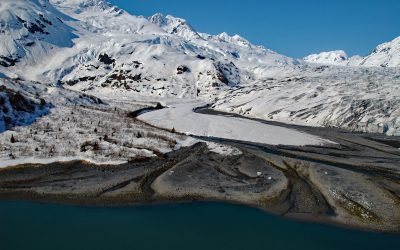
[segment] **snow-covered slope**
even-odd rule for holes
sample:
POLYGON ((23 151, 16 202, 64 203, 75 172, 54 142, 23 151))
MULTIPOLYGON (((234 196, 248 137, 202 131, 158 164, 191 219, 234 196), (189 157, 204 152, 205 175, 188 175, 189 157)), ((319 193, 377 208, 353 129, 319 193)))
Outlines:
POLYGON ((317 54, 313 54, 305 57, 303 60, 310 63, 324 64, 329 65, 352 66, 382 67, 400 67, 400 37, 398 37, 393 40, 389 42, 381 44, 374 49, 374 51, 365 57, 358 56, 348 57, 346 53, 341 50, 328 52, 324 52, 317 54))
POLYGON ((197 98, 215 103, 214 108, 267 119, 275 119, 320 126, 335 126, 360 130, 385 132, 389 134, 400 134, 398 118, 399 107, 396 97, 400 95, 398 87, 400 83, 398 63, 399 39, 380 46, 375 52, 365 58, 349 57, 342 51, 310 56, 306 60, 315 64, 293 59, 260 46, 254 45, 239 35, 230 36, 226 33, 215 35, 198 32, 185 20, 168 15, 156 14, 148 18, 132 15, 103 0, 1 0, 0 5, 0 73, 11 78, 39 82, 52 87, 61 87, 94 95, 114 97, 125 96, 142 96, 153 98, 197 98), (382 67, 352 67, 357 65, 394 67, 389 69, 382 67), (340 67, 321 65, 317 63, 342 65, 340 67))
POLYGON ((40 62, 42 58, 50 56, 55 53, 57 48, 70 47, 74 46, 72 39, 76 37, 72 32, 73 28, 63 23, 71 19, 57 10, 46 0, 32 0, 28 1, 22 0, 2 0, 0 3, 0 66, 7 67, 13 66, 17 63, 24 65, 31 64, 35 65, 36 63, 40 62))
POLYGON ((3 85, 0 85, 0 132, 15 126, 28 125, 32 123, 35 119, 48 113, 48 112, 51 107, 46 101, 38 96, 30 96, 26 94, 14 90, 3 85))
POLYGON ((375 50, 370 54, 364 58, 360 64, 361 65, 366 66, 370 66, 393 67, 399 67, 400 65, 400 37, 397 37, 397 38, 389 42, 381 44, 382 45, 377 46, 375 50))

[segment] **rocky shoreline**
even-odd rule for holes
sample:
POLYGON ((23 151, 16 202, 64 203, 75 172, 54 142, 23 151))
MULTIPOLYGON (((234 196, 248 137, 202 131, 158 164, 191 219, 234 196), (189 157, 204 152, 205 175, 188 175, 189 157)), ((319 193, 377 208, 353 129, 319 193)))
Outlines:
POLYGON ((241 155, 224 156, 210 151, 205 143, 199 143, 187 148, 183 148, 143 162, 134 162, 116 166, 98 166, 80 161, 42 165, 29 164, 0 170, 0 199, 28 200, 96 206, 114 206, 150 203, 190 201, 221 201, 244 204, 257 207, 272 213, 296 219, 336 224, 359 229, 400 233, 400 150, 395 147, 397 138, 387 138, 378 135, 356 134, 336 130, 309 128, 299 128, 336 142, 337 144, 326 146, 277 146, 263 145, 247 142, 223 140, 216 138, 201 138, 236 147, 242 151, 241 155))

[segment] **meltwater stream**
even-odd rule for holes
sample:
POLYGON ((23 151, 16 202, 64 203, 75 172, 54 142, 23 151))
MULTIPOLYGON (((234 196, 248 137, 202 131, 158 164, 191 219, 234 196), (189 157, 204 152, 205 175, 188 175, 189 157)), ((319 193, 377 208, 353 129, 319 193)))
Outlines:
POLYGON ((324 225, 293 221, 270 215, 260 210, 244 206, 215 203, 197 203, 105 208, 83 207, 34 203, 28 202, 0 202, 0 249, 8 250, 19 249, 86 249, 113 249, 171 249, 178 250, 215 249, 273 249, 297 250, 330 249, 350 250, 361 249, 397 249, 400 239, 400 235, 395 235, 356 231, 324 225))

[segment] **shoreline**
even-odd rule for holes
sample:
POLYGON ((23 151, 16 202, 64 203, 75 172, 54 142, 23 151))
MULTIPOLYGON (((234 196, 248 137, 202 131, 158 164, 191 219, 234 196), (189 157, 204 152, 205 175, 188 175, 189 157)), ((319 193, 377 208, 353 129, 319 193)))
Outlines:
POLYGON ((198 138, 204 140, 209 140, 240 150, 240 155, 223 155, 210 151, 206 143, 199 143, 139 162, 130 162, 118 165, 97 165, 86 161, 54 162, 47 164, 27 164, 0 169, 0 200, 25 200, 49 203, 82 205, 106 207, 189 202, 220 202, 255 207, 269 213, 296 220, 335 225, 340 227, 366 231, 400 233, 400 152, 383 136, 353 133, 336 129, 301 127, 294 128, 337 142, 337 144, 326 146, 311 145, 297 146, 272 145, 215 138, 198 138))

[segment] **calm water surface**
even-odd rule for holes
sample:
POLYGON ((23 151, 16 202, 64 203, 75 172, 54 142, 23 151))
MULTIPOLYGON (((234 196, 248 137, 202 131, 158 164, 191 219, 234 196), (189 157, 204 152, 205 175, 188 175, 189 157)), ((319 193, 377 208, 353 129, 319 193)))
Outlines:
POLYGON ((207 249, 229 250, 234 249, 305 249, 309 250, 318 249, 328 250, 333 249, 343 250, 348 249, 399 249, 400 241, 400 235, 392 235, 354 231, 323 225, 291 221, 270 215, 257 209, 242 206, 213 203, 201 203, 111 208, 94 208, 43 204, 24 202, 0 202, 0 250, 25 249, 86 249, 111 249, 172 249, 176 250, 207 249))

